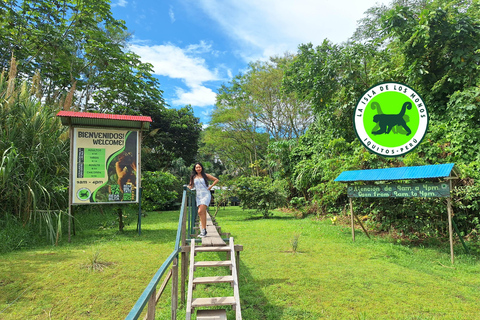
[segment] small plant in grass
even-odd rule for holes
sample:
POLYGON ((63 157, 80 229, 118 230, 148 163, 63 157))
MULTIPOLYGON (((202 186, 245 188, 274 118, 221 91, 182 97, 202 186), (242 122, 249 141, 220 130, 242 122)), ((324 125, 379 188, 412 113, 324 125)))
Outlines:
POLYGON ((297 252, 299 241, 299 239, 301 235, 301 233, 295 233, 293 236, 292 241, 291 239, 292 250, 295 254, 297 252))
POLYGON ((89 263, 82 266, 91 271, 102 271, 106 268, 113 264, 112 262, 101 261, 100 258, 100 252, 98 249, 92 256, 89 260, 89 263))
POLYGON ((337 216, 336 215, 330 218, 330 220, 331 220, 333 225, 336 225, 337 221, 337 216))

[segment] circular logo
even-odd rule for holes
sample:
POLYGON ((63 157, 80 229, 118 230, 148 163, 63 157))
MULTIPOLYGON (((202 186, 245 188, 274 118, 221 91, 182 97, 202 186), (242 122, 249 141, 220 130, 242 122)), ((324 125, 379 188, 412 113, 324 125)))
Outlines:
POLYGON ((392 82, 378 84, 368 89, 358 101, 353 117, 354 129, 360 141, 369 151, 382 156, 389 157, 396 157, 404 155, 411 151, 420 144, 427 131, 429 119, 427 109, 424 102, 419 94, 405 84, 392 82))
POLYGON ((89 200, 91 193, 91 191, 87 188, 82 188, 77 191, 77 198, 82 201, 86 201, 89 200))

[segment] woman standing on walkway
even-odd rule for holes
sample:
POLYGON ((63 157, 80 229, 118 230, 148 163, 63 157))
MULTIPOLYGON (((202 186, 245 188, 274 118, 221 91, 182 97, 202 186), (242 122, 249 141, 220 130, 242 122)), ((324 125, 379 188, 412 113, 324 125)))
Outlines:
POLYGON ((213 186, 217 184, 219 180, 215 177, 209 174, 205 174, 204 168, 202 164, 197 162, 193 167, 188 187, 189 189, 196 188, 196 204, 198 208, 198 214, 200 218, 201 228, 201 232, 198 237, 204 237, 207 235, 206 226, 206 212, 211 200, 211 193, 210 191, 213 186), (208 180, 213 180, 213 182, 209 187, 208 180))

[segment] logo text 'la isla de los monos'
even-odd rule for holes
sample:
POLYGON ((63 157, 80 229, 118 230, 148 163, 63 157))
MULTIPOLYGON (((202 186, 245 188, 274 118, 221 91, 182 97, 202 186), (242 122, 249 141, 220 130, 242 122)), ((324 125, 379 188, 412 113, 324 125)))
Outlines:
POLYGON ((366 91, 358 101, 353 117, 354 129, 360 141, 369 151, 382 156, 389 157, 396 157, 404 155, 418 146, 426 134, 429 120, 428 113, 426 106, 420 95, 407 85, 394 82, 376 84, 366 91))

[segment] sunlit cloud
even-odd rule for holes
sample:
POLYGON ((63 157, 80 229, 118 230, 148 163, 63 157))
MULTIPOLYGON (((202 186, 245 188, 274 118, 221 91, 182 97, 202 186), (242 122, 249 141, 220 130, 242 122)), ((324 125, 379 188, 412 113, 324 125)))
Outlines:
POLYGON ((173 100, 173 105, 185 105, 189 104, 200 107, 210 106, 214 104, 216 100, 216 93, 212 90, 204 86, 192 86, 194 87, 189 87, 190 91, 186 91, 181 88, 177 88, 176 91, 177 99, 173 100))
POLYGON ((222 80, 217 69, 210 70, 205 61, 199 54, 209 53, 210 47, 204 41, 197 44, 189 45, 184 49, 171 44, 160 45, 134 44, 130 44, 130 50, 138 54, 143 62, 147 62, 153 64, 153 71, 155 75, 163 76, 175 79, 181 79, 185 84, 187 88, 176 88, 176 98, 170 102, 174 105, 189 105, 201 107, 213 105, 215 103, 216 93, 204 84, 208 82, 222 80))
POLYGON ((271 56, 282 55, 286 52, 296 52, 299 44, 311 42, 315 45, 320 45, 326 38, 335 43, 345 42, 352 36, 357 26, 357 18, 368 8, 376 4, 377 0, 337 0, 333 1, 319 0, 299 0, 295 1, 287 0, 245 0, 241 1, 225 0, 190 0, 189 3, 197 6, 207 14, 212 20, 216 22, 226 35, 238 42, 239 48, 235 53, 246 61, 265 59, 271 56))
POLYGON ((112 2, 111 7, 115 7, 117 6, 122 7, 126 7, 128 3, 126 0, 119 0, 115 3, 113 3, 112 2))
POLYGON ((173 8, 174 7, 170 6, 169 11, 169 16, 172 23, 176 22, 175 21, 175 15, 173 9, 173 8))

